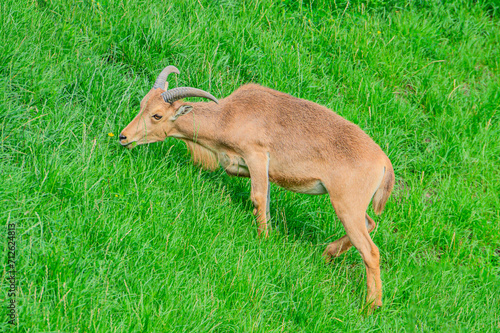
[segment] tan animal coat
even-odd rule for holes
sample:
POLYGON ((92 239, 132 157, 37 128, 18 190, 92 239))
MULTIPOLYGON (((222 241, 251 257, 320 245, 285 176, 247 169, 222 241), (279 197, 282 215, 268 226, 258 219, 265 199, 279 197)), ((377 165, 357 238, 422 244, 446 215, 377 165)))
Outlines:
MULTIPOLYGON (((208 169, 215 169, 220 165, 231 175, 251 178, 251 199, 255 207, 259 235, 268 236, 270 181, 293 192, 312 194, 329 194, 333 206, 346 231, 346 235, 328 245, 324 253, 327 258, 336 257, 354 245, 360 253, 366 266, 368 291, 367 300, 373 307, 382 305, 382 289, 380 276, 379 251, 368 234, 376 227, 374 221, 365 213, 372 199, 375 213, 380 214, 392 190, 394 182, 394 172, 390 161, 377 144, 356 125, 346 120, 327 108, 312 102, 254 84, 244 85, 229 96, 217 102, 184 102, 178 99, 187 95, 180 90, 189 88, 162 89, 161 84, 149 92, 141 103, 141 113, 121 132, 120 141, 124 146, 131 147, 140 144, 164 140, 167 136, 176 137, 184 141, 191 152, 194 162, 208 169)), ((208 93, 198 91, 196 96, 202 96, 218 101, 208 93)))

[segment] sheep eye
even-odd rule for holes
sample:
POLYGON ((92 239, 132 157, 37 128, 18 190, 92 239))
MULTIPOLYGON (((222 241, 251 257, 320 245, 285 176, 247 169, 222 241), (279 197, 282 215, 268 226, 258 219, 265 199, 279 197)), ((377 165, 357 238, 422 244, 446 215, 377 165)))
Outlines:
POLYGON ((152 116, 154 117, 153 118, 157 120, 159 120, 163 117, 157 114, 156 114, 152 116))

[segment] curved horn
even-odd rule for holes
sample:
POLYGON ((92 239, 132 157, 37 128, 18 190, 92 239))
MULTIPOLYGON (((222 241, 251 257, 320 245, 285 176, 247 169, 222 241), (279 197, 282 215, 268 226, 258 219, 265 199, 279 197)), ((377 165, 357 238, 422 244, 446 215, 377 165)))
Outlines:
POLYGON ((207 92, 199 89, 188 87, 179 87, 164 92, 161 94, 165 102, 172 104, 174 102, 180 99, 187 97, 201 97, 209 99, 213 101, 218 104, 218 100, 214 96, 207 92))
POLYGON ((166 66, 168 67, 164 68, 157 78, 153 86, 153 89, 162 88, 160 89, 165 89, 165 84, 168 76, 172 73, 180 74, 179 70, 174 66, 166 66))

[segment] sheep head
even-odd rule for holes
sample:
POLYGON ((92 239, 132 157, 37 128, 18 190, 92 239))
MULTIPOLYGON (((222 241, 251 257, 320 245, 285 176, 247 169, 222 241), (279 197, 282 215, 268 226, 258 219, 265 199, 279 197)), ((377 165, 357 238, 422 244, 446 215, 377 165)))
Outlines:
POLYGON ((187 97, 204 97, 218 103, 217 99, 209 93, 199 89, 188 87, 183 87, 167 90, 168 85, 167 78, 169 74, 174 73, 179 74, 179 70, 173 66, 168 66, 161 72, 152 88, 141 101, 139 114, 132 120, 120 134, 119 138, 121 145, 128 148, 132 148, 138 145, 165 140, 173 126, 174 121, 179 117, 191 111, 192 106, 184 104, 180 99, 187 97))

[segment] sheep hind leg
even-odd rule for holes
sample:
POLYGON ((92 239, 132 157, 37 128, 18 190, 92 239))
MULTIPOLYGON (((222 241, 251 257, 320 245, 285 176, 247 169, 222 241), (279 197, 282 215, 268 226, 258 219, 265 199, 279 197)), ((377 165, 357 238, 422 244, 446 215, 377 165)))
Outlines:
MULTIPOLYGON (((344 253, 352 247, 352 244, 347 235, 346 235, 333 242, 328 245, 323 253, 324 258, 327 262, 339 256, 344 253)), ((365 214, 365 224, 369 234, 371 232, 376 228, 376 224, 372 218, 367 214, 365 214)))
POLYGON ((366 301, 370 309, 382 306, 382 284, 380 274, 380 257, 379 250, 372 240, 365 224, 366 218, 366 213, 361 210, 339 204, 334 206, 337 213, 343 225, 350 243, 359 251, 364 262, 366 270, 367 296, 366 301))

